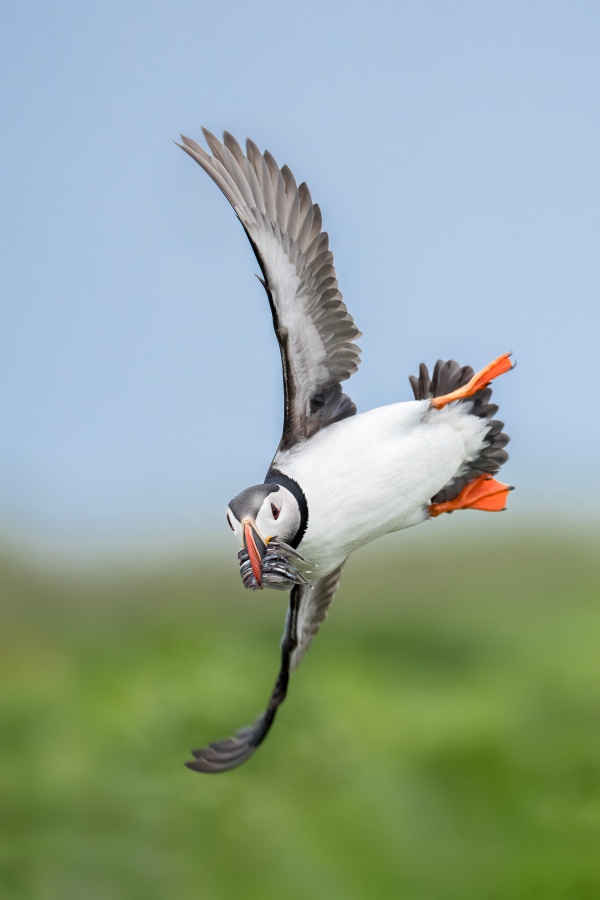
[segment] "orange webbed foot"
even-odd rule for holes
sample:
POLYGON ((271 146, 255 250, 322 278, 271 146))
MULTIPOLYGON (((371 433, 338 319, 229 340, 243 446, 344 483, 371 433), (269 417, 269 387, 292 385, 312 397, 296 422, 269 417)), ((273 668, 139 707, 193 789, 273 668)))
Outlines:
POLYGON ((431 403, 434 408, 440 409, 449 403, 457 400, 466 399, 470 397, 487 386, 491 381, 508 371, 514 367, 510 360, 511 353, 509 352, 500 356, 474 375, 466 385, 446 395, 432 398, 431 403))
POLYGON ((508 485, 497 481, 490 475, 483 474, 465 486, 459 495, 454 500, 431 504, 429 508, 429 513, 432 518, 444 513, 450 513, 457 510, 468 509, 474 509, 493 512, 505 510, 508 493, 514 488, 508 485))

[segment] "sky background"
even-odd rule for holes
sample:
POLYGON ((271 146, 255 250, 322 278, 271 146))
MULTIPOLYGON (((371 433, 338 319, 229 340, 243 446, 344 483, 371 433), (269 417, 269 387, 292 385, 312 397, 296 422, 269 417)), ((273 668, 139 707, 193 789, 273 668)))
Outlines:
POLYGON ((363 334, 363 366, 347 385, 360 410, 411 397, 407 375, 442 356, 479 367, 509 348, 519 364, 494 390, 512 441, 505 477, 518 487, 510 501, 512 524, 539 514, 548 523, 595 518, 600 496, 597 470, 600 421, 596 401, 598 383, 600 180, 600 5, 594 2, 231 3, 173 2, 23 3, 3 5, 0 24, 0 68, 3 87, 1 160, 0 531, 7 541, 92 548, 184 542, 209 532, 230 547, 223 509, 240 488, 262 480, 281 434, 282 392, 278 352, 255 260, 231 209, 207 176, 171 142, 182 132, 199 141, 201 125, 253 139, 307 184, 323 212, 345 300, 363 334))

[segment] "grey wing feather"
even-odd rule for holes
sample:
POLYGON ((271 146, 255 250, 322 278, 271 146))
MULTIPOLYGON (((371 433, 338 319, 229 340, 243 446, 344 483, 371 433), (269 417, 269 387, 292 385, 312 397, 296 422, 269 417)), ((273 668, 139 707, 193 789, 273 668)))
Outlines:
POLYGON ((208 747, 192 751, 195 760, 186 763, 187 768, 206 773, 220 773, 237 767, 249 759, 264 740, 272 725, 278 708, 286 697, 291 671, 297 667, 311 643, 325 617, 339 583, 342 565, 332 573, 317 581, 314 586, 298 585, 292 590, 281 647, 281 664, 279 673, 266 710, 253 724, 241 729, 232 737, 211 743, 208 747))
POLYGON ((284 428, 279 448, 283 452, 329 424, 356 413, 355 404, 341 391, 340 384, 358 369, 361 351, 353 341, 361 336, 342 299, 326 232, 321 231, 322 223, 320 209, 312 200, 306 184, 297 185, 287 165, 280 169, 270 153, 261 154, 253 141, 247 140, 245 156, 236 140, 225 131, 223 143, 203 128, 204 135, 213 156, 188 137, 182 137, 181 148, 208 173, 229 200, 242 224, 251 243, 262 271, 263 283, 268 295, 282 358, 285 400, 284 428))
POLYGON ((291 670, 296 668, 309 648, 321 624, 324 620, 339 584, 343 566, 339 566, 335 571, 316 582, 313 588, 306 586, 301 586, 301 600, 297 616, 297 644, 291 655, 291 670))

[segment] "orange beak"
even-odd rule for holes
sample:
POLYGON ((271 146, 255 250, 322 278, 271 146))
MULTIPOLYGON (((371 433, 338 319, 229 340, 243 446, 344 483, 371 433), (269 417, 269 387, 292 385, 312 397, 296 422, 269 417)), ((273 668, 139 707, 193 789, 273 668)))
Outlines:
POLYGON ((244 542, 244 547, 248 555, 256 581, 260 587, 261 583, 262 560, 266 552, 267 546, 256 529, 253 523, 246 519, 243 524, 244 542))

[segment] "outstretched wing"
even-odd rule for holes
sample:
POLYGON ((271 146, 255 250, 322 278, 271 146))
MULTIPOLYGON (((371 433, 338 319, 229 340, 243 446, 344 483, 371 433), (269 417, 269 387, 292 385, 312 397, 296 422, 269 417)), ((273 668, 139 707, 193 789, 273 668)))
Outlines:
POLYGON ((356 413, 356 406, 341 390, 340 384, 357 370, 361 351, 353 341, 361 336, 341 297, 327 235, 323 230, 320 209, 312 200, 306 184, 297 185, 289 167, 280 168, 267 150, 263 155, 252 141, 247 140, 245 156, 236 140, 225 131, 223 144, 209 132, 202 129, 213 156, 183 135, 181 147, 209 174, 231 203, 249 238, 262 272, 262 282, 268 295, 282 359, 285 402, 284 428, 279 448, 283 452, 327 425, 356 413))
POLYGON ((255 751, 265 738, 275 718, 277 710, 286 697, 290 673, 299 664, 325 617, 340 580, 342 565, 329 575, 317 581, 312 589, 309 585, 295 586, 292 590, 281 647, 281 667, 266 710, 253 724, 240 730, 232 737, 212 743, 208 747, 192 751, 195 760, 185 763, 187 767, 195 771, 210 773, 218 773, 230 770, 244 763, 255 751))

